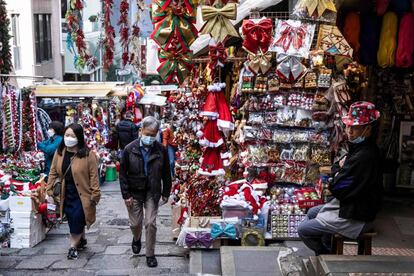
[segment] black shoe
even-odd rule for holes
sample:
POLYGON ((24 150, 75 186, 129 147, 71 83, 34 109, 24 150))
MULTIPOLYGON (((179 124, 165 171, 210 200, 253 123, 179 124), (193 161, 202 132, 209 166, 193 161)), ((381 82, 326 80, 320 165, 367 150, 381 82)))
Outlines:
POLYGON ((133 238, 132 245, 132 250, 135 255, 136 253, 136 255, 140 253, 141 249, 141 240, 135 241, 133 238))
POLYGON ((68 254, 67 256, 68 260, 76 260, 78 257, 78 252, 76 248, 74 247, 73 247, 69 249, 68 254))
POLYGON ((157 258, 156 260, 155 256, 151 256, 153 257, 147 257, 147 266, 151 268, 157 267, 158 265, 157 258))
POLYGON ((87 240, 85 238, 81 238, 77 247, 77 250, 83 250, 85 249, 87 244, 87 240))

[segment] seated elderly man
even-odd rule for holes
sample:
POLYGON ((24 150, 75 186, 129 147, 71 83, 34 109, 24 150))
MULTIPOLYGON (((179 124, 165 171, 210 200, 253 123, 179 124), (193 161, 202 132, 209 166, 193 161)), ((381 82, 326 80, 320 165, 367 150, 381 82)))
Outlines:
POLYGON ((160 198, 162 203, 166 203, 170 194, 171 186, 171 178, 170 167, 167 150, 163 145, 156 141, 156 136, 160 127, 160 122, 153 117, 149 116, 144 119, 141 124, 142 127, 140 137, 126 146, 121 162, 120 181, 122 195, 128 210, 131 230, 133 235, 132 250, 134 254, 139 254, 141 249, 141 242, 142 226, 143 220, 145 225, 147 266, 155 268, 158 264, 155 257, 156 225, 156 220, 160 198))
POLYGON ((304 221, 299 225, 298 232, 303 242, 318 255, 331 253, 331 236, 336 233, 355 240, 360 234, 372 229, 372 224, 381 205, 383 191, 382 180, 381 157, 380 151, 376 144, 376 135, 377 121, 380 115, 373 104, 368 102, 358 102, 351 105, 349 112, 342 120, 345 124, 349 142, 349 153, 338 162, 333 165, 332 171, 334 176, 330 188, 333 199, 324 205, 315 207, 310 209, 304 221))

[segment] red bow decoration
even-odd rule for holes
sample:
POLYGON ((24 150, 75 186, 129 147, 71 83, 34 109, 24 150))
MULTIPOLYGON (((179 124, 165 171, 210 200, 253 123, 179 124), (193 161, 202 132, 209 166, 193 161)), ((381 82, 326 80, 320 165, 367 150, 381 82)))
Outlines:
MULTIPOLYGON (((197 5, 197 1, 189 0, 183 0, 183 3, 189 12, 192 13, 197 5)), ((172 5, 174 1, 172 0, 160 0, 162 1, 158 1, 158 2, 160 6, 163 11, 167 9, 168 7, 172 5)))
POLYGON ((298 50, 303 46, 304 39, 306 36, 306 30, 304 26, 294 27, 289 24, 286 22, 282 22, 282 27, 281 36, 279 39, 275 44, 276 45, 283 48, 286 53, 292 44, 295 49, 298 50))
POLYGON ((211 71, 212 78, 214 77, 216 70, 217 67, 219 66, 223 67, 225 62, 226 62, 227 56, 226 50, 223 42, 220 42, 215 45, 210 45, 209 48, 209 55, 210 61, 208 65, 211 71))
POLYGON ((242 32, 244 36, 243 47, 252 53, 256 53, 260 48, 264 53, 267 52, 272 40, 271 34, 272 34, 272 19, 262 19, 259 23, 255 23, 251 20, 244 20, 242 27, 242 32))

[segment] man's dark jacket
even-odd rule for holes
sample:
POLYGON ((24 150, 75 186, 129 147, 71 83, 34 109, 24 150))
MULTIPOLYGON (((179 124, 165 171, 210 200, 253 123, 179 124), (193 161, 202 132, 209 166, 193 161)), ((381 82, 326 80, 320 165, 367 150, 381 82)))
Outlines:
POLYGON ((140 140, 138 139, 126 146, 121 162, 120 177, 120 182, 122 197, 125 199, 132 197, 143 202, 146 198, 146 194, 149 193, 157 203, 162 195, 164 197, 169 197, 171 188, 171 178, 170 169, 167 151, 162 144, 155 141, 153 145, 150 148, 150 153, 148 161, 148 176, 145 175, 144 166, 144 160, 140 146, 140 140))
POLYGON ((132 121, 128 120, 122 120, 117 124, 116 129, 118 136, 119 143, 121 150, 125 149, 125 147, 136 139, 138 138, 138 129, 139 129, 132 121))
POLYGON ((353 219, 361 221, 370 222, 374 220, 378 211, 380 210, 381 206, 383 192, 382 173, 382 158, 378 147, 373 139, 369 139, 359 144, 349 144, 349 152, 342 168, 340 168, 339 164, 335 163, 333 167, 334 178, 330 188, 332 195, 340 201, 340 206, 339 217, 346 219, 353 219))

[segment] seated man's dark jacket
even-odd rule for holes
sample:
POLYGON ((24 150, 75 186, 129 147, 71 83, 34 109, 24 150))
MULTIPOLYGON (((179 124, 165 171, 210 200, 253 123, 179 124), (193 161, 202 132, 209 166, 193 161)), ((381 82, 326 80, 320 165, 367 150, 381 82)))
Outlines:
POLYGON ((171 188, 171 178, 170 169, 167 151, 162 144, 155 141, 153 145, 150 148, 150 153, 148 161, 147 175, 145 175, 144 164, 144 159, 140 147, 140 140, 138 139, 126 146, 121 162, 120 175, 120 183, 122 196, 125 200, 132 197, 137 200, 145 201, 147 193, 157 202, 159 201, 161 196, 165 197, 169 197, 171 188))
POLYGON ((120 147, 122 150, 129 144, 138 138, 138 131, 139 129, 132 121, 128 120, 123 120, 118 123, 116 127, 116 131, 118 135, 118 139, 120 147))
POLYGON ((349 152, 342 168, 340 168, 339 164, 335 163, 332 169, 334 176, 333 182, 331 183, 330 188, 332 195, 340 201, 340 208, 339 217, 346 219, 352 219, 369 222, 373 221, 381 207, 383 191, 382 174, 382 158, 378 147, 373 139, 368 139, 360 144, 349 144, 349 152))

